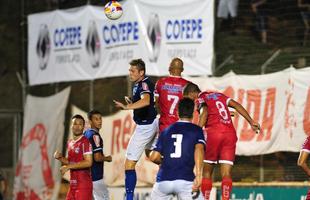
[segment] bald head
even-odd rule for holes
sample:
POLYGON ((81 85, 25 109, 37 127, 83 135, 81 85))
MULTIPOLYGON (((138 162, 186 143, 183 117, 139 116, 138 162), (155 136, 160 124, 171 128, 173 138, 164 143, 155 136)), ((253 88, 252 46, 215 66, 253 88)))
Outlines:
POLYGON ((170 64, 169 69, 170 75, 177 76, 181 76, 181 74, 183 71, 183 61, 179 58, 173 58, 170 64))

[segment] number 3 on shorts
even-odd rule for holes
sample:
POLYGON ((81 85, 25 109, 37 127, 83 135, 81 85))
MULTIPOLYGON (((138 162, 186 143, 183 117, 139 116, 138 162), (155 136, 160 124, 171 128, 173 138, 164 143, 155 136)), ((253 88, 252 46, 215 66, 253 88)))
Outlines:
POLYGON ((175 152, 170 154, 170 157, 173 158, 180 158, 182 153, 182 143, 183 135, 179 134, 173 134, 172 133, 171 138, 176 138, 176 141, 174 143, 175 148, 175 152))

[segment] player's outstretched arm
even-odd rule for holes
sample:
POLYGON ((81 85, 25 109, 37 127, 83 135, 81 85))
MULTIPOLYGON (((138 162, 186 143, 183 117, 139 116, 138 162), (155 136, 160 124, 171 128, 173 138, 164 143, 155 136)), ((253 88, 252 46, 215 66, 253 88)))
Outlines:
POLYGON ((303 169, 308 176, 310 176, 310 170, 307 164, 307 161, 309 153, 304 151, 300 151, 299 157, 297 163, 297 165, 303 169))
POLYGON ((54 154, 54 158, 60 161, 62 165, 66 165, 70 163, 69 162, 67 158, 65 157, 63 157, 62 153, 57 150, 56 150, 54 154))
POLYGON ((82 169, 91 167, 93 162, 92 154, 84 154, 83 156, 84 160, 81 161, 76 163, 72 163, 65 165, 63 165, 60 169, 61 173, 63 174, 69 170, 72 169, 82 169))
POLYGON ((249 114, 242 105, 235 101, 236 100, 230 99, 229 104, 228 102, 228 106, 233 108, 246 119, 251 126, 254 131, 256 131, 256 133, 259 133, 260 129, 260 125, 259 123, 254 121, 250 116, 249 114))
POLYGON ((162 155, 157 151, 153 151, 155 150, 151 151, 149 155, 149 159, 156 164, 158 164, 158 165, 162 163, 162 155))
POLYGON ((114 100, 113 101, 115 104, 115 106, 120 108, 124 110, 132 110, 142 108, 147 106, 150 105, 150 94, 146 93, 145 93, 141 95, 141 99, 139 101, 125 105, 122 103, 118 101, 114 100))
POLYGON ((199 118, 198 125, 202 128, 204 127, 207 121, 208 112, 207 111, 207 107, 206 105, 202 105, 202 107, 200 109, 199 114, 199 118))
POLYGON ((199 143, 195 145, 195 151, 194 155, 195 165, 195 178, 193 184, 193 188, 192 186, 193 191, 198 191, 201 185, 202 179, 203 167, 204 149, 204 145, 199 143))

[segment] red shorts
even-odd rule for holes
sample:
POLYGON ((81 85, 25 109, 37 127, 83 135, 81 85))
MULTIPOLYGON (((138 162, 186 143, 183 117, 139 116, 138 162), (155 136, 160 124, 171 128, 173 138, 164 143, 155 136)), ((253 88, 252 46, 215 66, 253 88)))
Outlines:
POLYGON ((224 163, 233 165, 233 164, 235 158, 235 154, 237 138, 236 134, 231 132, 222 133, 220 132, 213 132, 207 134, 206 145, 205 162, 208 163, 213 164, 220 163, 224 163))
POLYGON ((66 200, 92 200, 92 188, 81 188, 83 189, 77 188, 72 188, 70 187, 66 197, 66 200))

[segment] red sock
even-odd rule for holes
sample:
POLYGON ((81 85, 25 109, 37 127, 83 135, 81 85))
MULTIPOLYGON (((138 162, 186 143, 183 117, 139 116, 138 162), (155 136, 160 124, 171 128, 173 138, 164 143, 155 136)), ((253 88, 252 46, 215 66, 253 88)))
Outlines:
POLYGON ((204 199, 205 200, 209 200, 210 196, 210 193, 212 189, 212 181, 211 179, 203 178, 202 180, 201 189, 204 199))
POLYGON ((232 187, 232 179, 230 178, 223 178, 222 181, 222 187, 221 185, 222 193, 222 200, 229 200, 231 195, 232 187))
POLYGON ((306 198, 306 200, 310 200, 310 190, 309 188, 306 198))

